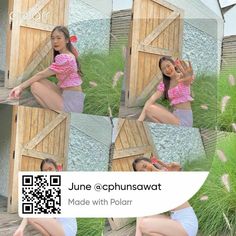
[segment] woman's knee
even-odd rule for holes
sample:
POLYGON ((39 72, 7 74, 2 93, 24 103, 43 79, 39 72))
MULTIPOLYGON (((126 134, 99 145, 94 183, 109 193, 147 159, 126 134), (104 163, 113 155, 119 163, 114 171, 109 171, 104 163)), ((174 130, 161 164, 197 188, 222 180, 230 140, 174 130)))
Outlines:
POLYGON ((154 112, 152 111, 157 107, 153 104, 151 104, 149 105, 145 108, 145 111, 148 113, 154 112))
POLYGON ((31 88, 31 92, 34 93, 36 93, 40 90, 38 89, 42 89, 42 86, 40 82, 36 81, 37 82, 33 82, 30 87, 31 88))
POLYGON ((144 218, 140 219, 139 223, 139 227, 142 233, 145 234, 149 234, 150 233, 149 224, 150 226, 149 222, 149 218, 144 218))

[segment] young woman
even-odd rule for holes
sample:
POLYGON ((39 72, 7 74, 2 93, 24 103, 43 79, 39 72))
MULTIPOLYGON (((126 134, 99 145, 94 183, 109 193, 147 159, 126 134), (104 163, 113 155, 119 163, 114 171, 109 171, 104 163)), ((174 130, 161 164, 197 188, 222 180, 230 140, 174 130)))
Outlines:
MULTIPOLYGON (((138 218, 136 222, 136 232, 135 236, 141 236, 145 235, 150 236, 196 236, 198 229, 198 221, 195 213, 193 209, 189 203, 185 201, 185 203, 178 207, 170 211, 170 216, 164 214, 148 217, 138 218)), ((153 165, 149 159, 143 158, 139 158, 133 161, 133 167, 134 171, 161 171, 153 165)))
POLYGON ((167 164, 158 159, 153 156, 152 155, 151 159, 144 157, 140 157, 134 160, 132 164, 133 170, 136 171, 180 171, 181 169, 181 167, 179 163, 173 162, 167 164))
POLYGON ((159 67, 162 73, 163 77, 163 81, 158 85, 157 90, 147 101, 138 120, 143 122, 147 116, 150 119, 154 122, 159 123, 171 124, 183 126, 192 127, 193 121, 191 106, 191 102, 193 99, 190 94, 190 86, 194 78, 191 64, 189 61, 189 65, 183 61, 179 60, 174 61, 171 57, 164 56, 160 59, 159 63, 159 67), (173 111, 172 113, 162 106, 154 102, 164 95, 164 98, 169 100, 172 107, 173 111))
MULTIPOLYGON (((75 218, 24 218, 21 223, 17 230, 15 232, 13 236, 23 236, 24 234, 24 230, 28 223, 29 224, 30 224, 36 229, 44 236, 75 236, 77 231, 77 223, 75 218)), ((40 168, 41 171, 57 171, 58 167, 56 163, 53 159, 46 159, 42 161, 40 168)))
POLYGON ((19 99, 22 91, 28 87, 30 87, 33 95, 42 107, 54 110, 59 110, 69 112, 75 112, 79 113, 83 112, 84 96, 81 86, 82 82, 81 78, 82 74, 79 63, 77 58, 78 54, 76 50, 73 46, 70 40, 69 32, 67 28, 63 26, 58 26, 53 29, 51 36, 51 41, 54 53, 54 61, 49 67, 33 76, 33 77, 12 89, 9 95, 9 99, 19 99), (48 80, 47 78, 55 74, 59 82, 57 85, 48 80))

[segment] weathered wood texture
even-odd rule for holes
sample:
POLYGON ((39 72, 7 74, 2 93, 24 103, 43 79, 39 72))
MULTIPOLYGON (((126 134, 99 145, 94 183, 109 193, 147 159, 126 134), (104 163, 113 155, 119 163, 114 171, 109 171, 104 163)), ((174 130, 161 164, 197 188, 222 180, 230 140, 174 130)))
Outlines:
POLYGON ((131 14, 132 14, 131 10, 127 9, 129 10, 125 10, 115 11, 113 12, 111 18, 111 26, 110 43, 110 47, 111 49, 114 48, 119 45, 126 45, 128 41, 128 37, 130 29, 131 21, 131 14))
POLYGON ((232 35, 234 36, 230 36, 224 37, 222 47, 222 70, 232 69, 232 68, 236 66, 236 35, 232 35))
POLYGON ((118 131, 115 143, 114 155, 112 163, 112 171, 132 171, 132 163, 134 159, 141 156, 146 153, 156 153, 156 151, 147 127, 144 122, 139 122, 135 120, 126 120, 120 119, 119 122, 118 131))
POLYGON ((174 6, 162 0, 135 0, 133 6, 133 19, 131 25, 131 38, 129 46, 129 51, 128 60, 131 64, 127 63, 126 98, 125 100, 128 107, 143 105, 145 100, 154 90, 157 84, 159 83, 161 78, 158 64, 161 57, 165 55, 176 57, 180 56, 182 51, 183 23, 183 14, 182 10, 178 9, 174 6))
POLYGON ((69 114, 65 113, 60 113, 45 109, 25 107, 26 106, 19 106, 14 108, 12 130, 14 137, 12 136, 12 145, 11 149, 14 160, 11 164, 10 169, 10 177, 11 181, 10 185, 9 202, 8 206, 10 212, 15 212, 17 209, 17 189, 18 171, 40 171, 40 164, 43 159, 48 158, 52 158, 59 164, 66 168, 67 166, 68 141, 69 135, 69 114))
POLYGON ((60 25, 67 25, 68 9, 69 0, 42 0, 38 1, 32 0, 20 0, 12 2, 9 7, 12 9, 14 17, 11 17, 8 39, 7 52, 7 72, 9 69, 9 73, 6 73, 5 84, 8 87, 13 87, 22 80, 28 79, 36 68, 47 56, 52 57, 51 53, 49 53, 51 49, 50 42, 50 33, 55 26, 60 25))

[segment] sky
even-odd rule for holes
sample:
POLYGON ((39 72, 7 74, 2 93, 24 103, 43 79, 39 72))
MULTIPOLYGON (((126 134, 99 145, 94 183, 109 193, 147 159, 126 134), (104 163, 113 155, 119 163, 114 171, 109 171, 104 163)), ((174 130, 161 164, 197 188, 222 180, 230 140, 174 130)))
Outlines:
MULTIPOLYGON (((113 0, 113 10, 114 10, 117 11, 115 10, 127 9, 131 8, 132 4, 132 0, 113 0)), ((236 3, 236 0, 220 0, 221 5, 222 7, 236 3)), ((204 0, 206 1, 208 0, 204 0)))
POLYGON ((132 6, 132 0, 113 0, 113 10, 115 11, 123 9, 130 9, 132 6))
POLYGON ((230 5, 236 3, 236 0, 220 0, 221 5, 222 7, 230 5))

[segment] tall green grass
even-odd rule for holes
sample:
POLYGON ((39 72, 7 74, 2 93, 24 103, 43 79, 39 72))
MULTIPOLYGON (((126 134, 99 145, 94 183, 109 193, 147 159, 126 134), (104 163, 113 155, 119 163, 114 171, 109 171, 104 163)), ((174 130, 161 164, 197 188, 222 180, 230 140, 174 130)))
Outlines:
POLYGON ((92 114, 97 115, 102 115, 104 116, 109 115, 108 109, 110 106, 113 117, 118 117, 119 112, 121 92, 121 88, 123 77, 119 79, 117 85, 114 87, 112 86, 113 82, 113 78, 116 72, 120 71, 124 72, 124 68, 125 60, 123 57, 121 48, 117 48, 116 50, 112 50, 109 54, 97 54, 89 53, 81 55, 79 60, 81 64, 82 70, 84 74, 83 80, 84 80, 83 86, 83 90, 86 95, 85 102, 84 113, 92 114), (98 85, 94 87, 91 86, 89 82, 94 82, 98 85))
POLYGON ((193 119, 193 126, 199 128, 214 128, 216 125, 217 119, 216 121, 217 113, 217 76, 215 75, 208 75, 201 74, 197 75, 195 80, 192 85, 192 96, 194 99, 193 103, 192 101, 193 119), (205 109, 203 108, 206 107, 205 109))
POLYGON ((104 227, 105 219, 99 218, 77 218, 77 225, 78 227, 77 236, 101 236, 104 230, 104 227))
POLYGON ((232 86, 229 82, 228 77, 229 79, 229 75, 233 75, 236 80, 236 65, 235 67, 231 69, 229 68, 221 72, 218 82, 218 106, 217 125, 220 130, 229 131, 233 131, 232 127, 232 123, 236 123, 236 85, 232 86), (227 104, 223 113, 221 111, 221 104, 222 98, 225 96, 229 96, 230 98, 227 104))
POLYGON ((215 156, 212 165, 209 176, 207 180, 201 189, 191 200, 192 205, 198 217, 199 221, 200 231, 202 235, 227 236, 231 236, 236 235, 236 167, 236 135, 233 133, 229 133, 226 138, 220 139, 217 145, 217 149, 222 150, 227 158, 226 162, 221 161, 218 156, 215 156), (228 173, 229 179, 229 183, 230 191, 228 191, 222 181, 222 176, 228 173), (208 200, 199 200, 203 196, 208 196, 208 200))

